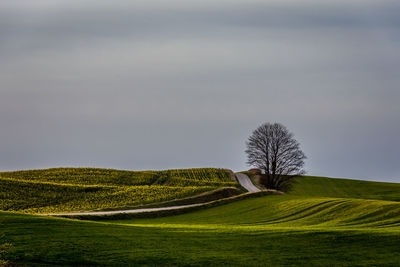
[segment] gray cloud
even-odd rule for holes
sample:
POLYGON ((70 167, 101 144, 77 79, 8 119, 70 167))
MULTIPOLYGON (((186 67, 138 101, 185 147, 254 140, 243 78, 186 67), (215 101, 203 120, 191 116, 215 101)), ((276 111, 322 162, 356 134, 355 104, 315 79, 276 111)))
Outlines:
POLYGON ((380 4, 368 2, 361 4, 322 4, 314 2, 285 4, 260 2, 256 1, 246 3, 241 1, 234 3, 212 4, 206 1, 203 5, 192 5, 178 1, 168 2, 158 2, 159 5, 119 1, 121 5, 108 4, 104 1, 88 4, 84 1, 81 3, 74 1, 70 3, 66 1, 58 6, 51 5, 47 8, 25 8, 6 5, 0 12, 0 31, 3 37, 3 42, 7 42, 14 47, 16 43, 15 37, 20 37, 34 48, 45 47, 56 45, 68 45, 75 42, 80 46, 91 41, 100 41, 104 39, 123 38, 140 39, 144 38, 167 39, 182 37, 203 37, 207 38, 219 36, 221 32, 225 38, 231 34, 237 37, 237 33, 247 30, 260 30, 264 32, 275 29, 284 30, 298 30, 340 28, 361 28, 365 29, 382 28, 398 31, 400 20, 398 14, 400 10, 400 4, 384 2, 380 4))
POLYGON ((244 142, 253 128, 265 121, 278 121, 287 125, 299 138, 308 157, 307 167, 310 174, 386 180, 396 181, 400 174, 398 158, 400 127, 398 122, 400 91, 399 18, 400 4, 388 1, 336 1, 330 4, 313 1, 189 1, 104 1, 40 1, 32 5, 27 1, 3 1, 0 5, 0 108, 0 170, 59 166, 92 166, 134 169, 153 169, 207 166, 227 167, 237 170, 245 168, 244 142))

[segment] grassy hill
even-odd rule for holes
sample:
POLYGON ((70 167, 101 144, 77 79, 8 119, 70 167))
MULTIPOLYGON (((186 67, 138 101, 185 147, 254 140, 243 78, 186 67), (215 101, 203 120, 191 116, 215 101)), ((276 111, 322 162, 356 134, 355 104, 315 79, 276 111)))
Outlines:
POLYGON ((400 231, 390 230, 380 231, 366 228, 361 230, 298 228, 258 227, 252 224, 226 225, 210 225, 198 224, 188 219, 185 224, 168 225, 145 223, 137 225, 77 221, 58 218, 49 218, 30 215, 23 215, 0 212, 1 225, 0 232, 3 236, 3 241, 14 245, 14 251, 4 257, 13 262, 30 266, 47 266, 56 265, 80 266, 84 265, 109 266, 256 266, 397 266, 400 258, 400 231))
POLYGON ((306 176, 301 178, 297 179, 297 183, 289 194, 297 196, 314 197, 328 197, 351 198, 373 199, 384 200, 400 201, 400 183, 390 183, 356 180, 321 177, 306 176))
POLYGON ((107 209, 126 207, 130 207, 182 198, 225 187, 238 185, 231 178, 231 174, 228 170, 210 168, 177 170, 155 171, 124 171, 105 169, 83 168, 58 168, 54 169, 20 171, 12 172, 0 172, 0 210, 19 211, 34 213, 61 212, 107 209))
POLYGON ((358 229, 389 231, 400 231, 400 203, 390 201, 336 198, 295 198, 277 195, 272 195, 252 199, 248 199, 225 205, 186 214, 168 217, 141 219, 110 220, 109 222, 127 225, 159 227, 208 228, 224 228, 229 227, 240 230, 244 228, 256 231, 268 229, 295 229, 300 230, 309 229, 334 230, 339 229, 343 230, 358 229))
POLYGON ((235 266, 369 266, 398 266, 400 259, 400 184, 314 177, 305 177, 298 180, 291 193, 283 195, 272 195, 242 200, 224 205, 179 215, 158 218, 93 221, 82 221, 0 212, 0 237, 3 236, 3 242, 14 244, 15 252, 5 256, 18 263, 41 266, 54 264, 67 265, 134 265, 235 266))
POLYGON ((112 223, 155 224, 171 225, 181 224, 186 226, 199 225, 223 225, 240 226, 244 225, 259 229, 275 227, 281 228, 286 227, 338 228, 344 229, 365 228, 400 230, 400 183, 389 183, 319 177, 303 177, 298 179, 292 191, 283 195, 273 195, 244 200, 226 205, 181 215, 162 218, 142 219, 137 219, 118 221, 112 223))

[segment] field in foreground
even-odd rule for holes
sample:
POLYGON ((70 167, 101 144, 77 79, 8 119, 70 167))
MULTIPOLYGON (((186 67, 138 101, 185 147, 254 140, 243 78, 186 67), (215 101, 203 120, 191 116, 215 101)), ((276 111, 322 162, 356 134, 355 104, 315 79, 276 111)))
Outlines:
POLYGON ((23 264, 42 266, 55 264, 66 265, 170 265, 253 266, 291 266, 296 265, 313 266, 399 266, 400 260, 400 185, 349 180, 312 177, 306 177, 297 183, 292 193, 284 195, 273 195, 243 200, 220 206, 179 215, 160 218, 113 220, 96 222, 82 221, 0 212, 0 234, 5 242, 12 243, 15 249, 7 256, 12 261, 23 264))

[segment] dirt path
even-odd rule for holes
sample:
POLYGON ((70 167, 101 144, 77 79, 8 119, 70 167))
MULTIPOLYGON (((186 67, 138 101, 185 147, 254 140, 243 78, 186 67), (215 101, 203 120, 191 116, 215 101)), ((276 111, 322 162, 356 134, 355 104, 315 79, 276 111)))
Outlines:
MULTIPOLYGON (((179 206, 175 206, 155 208, 146 208, 140 209, 122 210, 106 211, 82 212, 64 213, 46 214, 40 214, 47 216, 69 216, 92 215, 109 215, 129 213, 129 214, 136 213, 148 212, 161 211, 170 210, 183 209, 198 206, 204 205, 204 203, 199 203, 197 204, 183 205, 179 206)), ((236 173, 236 176, 239 182, 244 188, 250 192, 257 192, 262 191, 254 186, 249 177, 244 174, 236 173)))
POLYGON ((261 191, 260 189, 255 186, 247 175, 239 173, 236 173, 236 175, 237 179, 242 186, 249 192, 257 192, 261 191))
POLYGON ((187 208, 204 205, 202 204, 204 203, 198 203, 200 204, 196 204, 177 206, 166 207, 156 208, 145 208, 141 209, 123 210, 108 211, 88 212, 81 212, 67 213, 47 214, 41 214, 39 215, 52 216, 69 216, 90 215, 110 215, 128 213, 136 213, 147 212, 158 211, 171 210, 187 208))

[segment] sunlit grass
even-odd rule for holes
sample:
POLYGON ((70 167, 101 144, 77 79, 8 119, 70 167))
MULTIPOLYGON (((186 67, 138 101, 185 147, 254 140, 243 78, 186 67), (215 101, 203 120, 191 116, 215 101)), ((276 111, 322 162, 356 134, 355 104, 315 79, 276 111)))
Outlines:
POLYGON ((227 186, 237 186, 235 182, 231 180, 230 175, 226 170, 209 168, 161 171, 125 171, 102 169, 78 168, 60 168, 56 169, 23 171, 0 173, 0 210, 19 211, 31 213, 47 213, 77 211, 86 211, 132 207, 188 197, 227 186))

